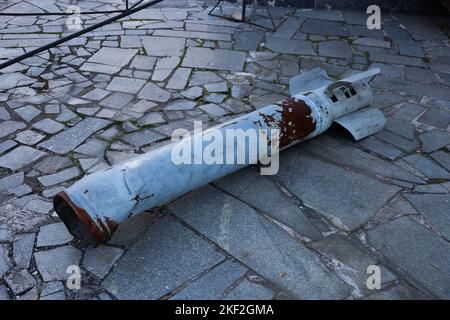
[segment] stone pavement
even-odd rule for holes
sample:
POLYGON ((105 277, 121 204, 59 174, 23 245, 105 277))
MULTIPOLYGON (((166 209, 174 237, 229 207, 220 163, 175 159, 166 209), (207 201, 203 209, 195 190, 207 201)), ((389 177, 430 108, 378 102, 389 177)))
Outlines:
MULTIPOLYGON (((166 1, 160 4, 0 71, 0 299, 361 299, 450 298, 450 50, 448 20, 383 13, 382 30, 367 30, 364 12, 278 9, 272 11, 280 27, 274 33, 208 16, 203 1, 166 1), (166 141, 175 127, 191 128, 193 119, 212 125, 274 102, 287 95, 290 76, 320 66, 335 78, 372 67, 380 67, 383 72, 370 83, 375 90, 374 103, 389 117, 384 131, 356 143, 337 127, 317 138, 282 152, 278 176, 260 176, 256 167, 250 167, 186 195, 167 205, 135 217, 123 224, 106 246, 82 249, 53 212, 51 198, 79 178, 149 150, 166 141), (65 286, 68 265, 80 265, 82 274, 81 290, 71 290, 65 286), (368 265, 381 267, 381 290, 371 290, 366 286, 368 265)), ((68 33, 64 17, 1 17, 0 22, 0 60, 9 59, 68 33)), ((74 3, 88 10, 116 9, 122 1, 68 1, 14 0, 0 3, 2 12, 58 11, 74 3)), ((102 18, 88 16, 83 21, 87 26, 102 18)), ((267 24, 267 18, 260 14, 259 21, 267 24)))

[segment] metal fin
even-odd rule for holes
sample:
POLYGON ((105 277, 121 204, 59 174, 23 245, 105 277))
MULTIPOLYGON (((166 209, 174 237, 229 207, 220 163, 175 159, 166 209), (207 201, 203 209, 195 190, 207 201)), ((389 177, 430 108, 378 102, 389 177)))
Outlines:
POLYGON ((356 111, 350 114, 343 116, 333 121, 339 124, 350 132, 354 138, 357 141, 382 130, 386 122, 386 119, 384 115, 378 108, 373 108, 369 107, 364 109, 356 111))
POLYGON ((316 68, 311 70, 304 72, 290 79, 290 92, 292 96, 297 94, 316 89, 323 87, 333 82, 324 70, 320 68, 316 68))
POLYGON ((359 72, 353 75, 348 77, 341 80, 340 81, 353 83, 354 82, 365 79, 367 79, 367 83, 369 81, 375 76, 380 73, 380 68, 372 68, 364 72, 359 72))

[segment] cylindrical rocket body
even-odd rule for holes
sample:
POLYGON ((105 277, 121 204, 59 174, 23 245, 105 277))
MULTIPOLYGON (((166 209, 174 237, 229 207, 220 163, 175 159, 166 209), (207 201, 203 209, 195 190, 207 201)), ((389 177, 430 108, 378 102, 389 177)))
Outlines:
POLYGON ((323 90, 315 91, 295 96, 252 112, 202 132, 195 132, 191 135, 136 157, 130 160, 99 172, 86 176, 56 196, 54 200, 55 210, 73 235, 86 243, 93 242, 100 244, 110 237, 120 223, 129 217, 166 202, 192 190, 270 156, 282 149, 321 133, 329 127, 336 116, 368 105, 371 95, 365 96, 355 95, 346 100, 339 96, 334 103, 331 96, 323 90))

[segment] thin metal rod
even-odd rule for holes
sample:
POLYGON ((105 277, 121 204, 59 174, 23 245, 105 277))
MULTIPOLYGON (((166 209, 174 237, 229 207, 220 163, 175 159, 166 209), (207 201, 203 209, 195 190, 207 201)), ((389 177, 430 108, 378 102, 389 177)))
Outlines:
MULTIPOLYGON (((0 16, 48 16, 59 15, 64 16, 74 14, 71 12, 45 12, 39 13, 35 12, 29 13, 8 13, 0 12, 0 16)), ((108 14, 115 13, 123 13, 130 9, 134 8, 135 7, 144 1, 145 0, 141 0, 129 7, 129 0, 126 0, 126 9, 116 10, 94 11, 87 11, 81 12, 78 14, 83 15, 108 14)))
POLYGON ((252 22, 252 21, 245 18, 246 6, 246 0, 243 0, 242 15, 241 19, 236 19, 232 17, 216 14, 212 12, 219 6, 222 1, 223 0, 218 0, 211 10, 208 13, 208 15, 225 19, 230 21, 237 22, 245 23, 251 25, 274 32, 277 28, 274 22, 271 14, 269 8, 266 8, 267 11, 273 28, 268 27, 252 22))
POLYGON ((140 0, 136 3, 134 4, 129 8, 131 9, 137 6, 145 0, 140 0))
MULTIPOLYGON (((53 12, 33 13, 6 13, 0 12, 0 16, 53 16, 58 15, 62 16, 73 15, 73 12, 53 12)), ((102 14, 119 13, 123 13, 126 11, 124 10, 112 10, 108 11, 94 11, 80 12, 80 15, 89 15, 102 14)))
POLYGON ((44 46, 40 47, 25 54, 17 57, 6 62, 0 65, 0 70, 18 62, 54 47, 58 45, 73 39, 84 34, 92 31, 110 23, 142 10, 158 3, 159 3, 165 0, 154 0, 150 2, 129 10, 118 15, 107 19, 97 24, 91 26, 78 32, 72 34, 66 37, 59 39, 44 46))

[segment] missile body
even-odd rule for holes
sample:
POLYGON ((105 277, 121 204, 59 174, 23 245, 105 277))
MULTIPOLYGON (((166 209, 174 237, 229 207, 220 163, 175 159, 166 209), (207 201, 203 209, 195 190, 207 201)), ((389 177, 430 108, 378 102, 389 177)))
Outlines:
POLYGON ((328 129, 334 121, 340 124, 352 133, 357 140, 381 130, 385 123, 384 115, 377 109, 370 108, 360 109, 369 106, 372 100, 372 91, 367 82, 378 73, 379 69, 373 69, 335 82, 331 81, 323 70, 315 69, 291 79, 291 97, 239 117, 215 127, 189 135, 185 132, 183 138, 104 170, 88 175, 54 197, 54 209, 72 234, 84 244, 102 244, 114 233, 120 223, 132 216, 159 205, 240 169, 250 164, 274 159, 279 151, 299 142, 316 136, 328 129), (209 154, 209 160, 204 157, 209 154))

